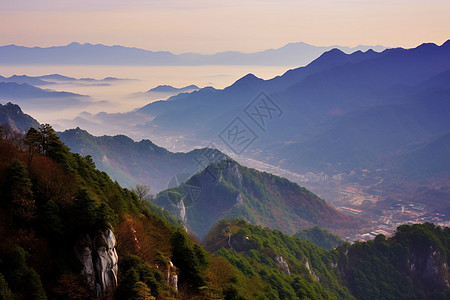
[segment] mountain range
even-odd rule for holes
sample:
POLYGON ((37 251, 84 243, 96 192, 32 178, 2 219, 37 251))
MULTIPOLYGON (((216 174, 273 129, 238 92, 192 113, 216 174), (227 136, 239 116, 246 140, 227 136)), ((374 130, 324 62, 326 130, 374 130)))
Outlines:
MULTIPOLYGON (((299 230, 319 225, 343 236, 347 236, 367 225, 365 220, 340 212, 306 189, 283 178, 241 166, 216 149, 208 148, 197 149, 187 153, 173 153, 147 140, 136 142, 124 135, 94 137, 84 130, 78 128, 57 133, 59 139, 73 151, 85 157, 89 156, 100 170, 107 173, 121 184, 132 188, 137 184, 151 186, 151 192, 159 192, 154 202, 177 218, 181 219, 190 231, 202 239, 219 219, 237 217, 248 219, 251 223, 282 230, 287 233, 294 234, 299 230)), ((9 123, 15 124, 26 117, 17 105, 9 104, 3 107, 9 123), (18 119, 16 115, 23 115, 18 119)), ((28 116, 27 121, 30 126, 36 126, 37 121, 28 116)))
POLYGON ((45 98, 56 98, 79 97, 87 97, 87 96, 69 92, 62 92, 50 90, 42 89, 31 85, 27 83, 5 82, 0 82, 0 99, 22 99, 45 98))
POLYGON ((94 45, 88 43, 82 44, 74 42, 65 46, 57 46, 44 48, 10 45, 0 46, 0 64, 56 64, 105 65, 189 65, 265 65, 272 66, 281 65, 292 66, 305 65, 316 58, 325 51, 336 48, 349 53, 359 50, 366 51, 371 48, 377 51, 385 50, 384 46, 365 46, 361 45, 356 47, 335 46, 319 47, 300 42, 289 44, 281 48, 252 53, 246 53, 231 51, 212 54, 185 53, 177 55, 167 51, 152 51, 115 45, 109 46, 98 44, 94 45))
POLYGON ((111 77, 107 77, 103 79, 83 78, 76 78, 65 76, 58 74, 52 74, 48 75, 36 76, 18 75, 14 75, 9 77, 5 77, 0 75, 0 82, 9 83, 26 84, 34 86, 54 85, 60 83, 74 83, 94 85, 110 85, 110 82, 122 80, 127 80, 111 77))
POLYGON ((246 157, 305 176, 309 174, 324 174, 323 178, 344 178, 339 182, 324 179, 317 184, 302 183, 331 201, 342 198, 343 185, 347 184, 351 190, 354 184, 360 184, 362 191, 383 200, 396 199, 412 199, 416 202, 427 205, 436 212, 450 212, 449 187, 450 170, 445 163, 449 154, 445 138, 450 131, 450 41, 440 45, 426 43, 411 49, 395 48, 377 52, 371 50, 346 54, 336 48, 326 52, 306 66, 291 70, 270 80, 263 80, 251 74, 246 75, 227 88, 221 90, 208 87, 189 93, 184 93, 165 100, 153 102, 132 112, 108 118, 104 114, 87 118, 79 115, 78 123, 87 125, 94 120, 100 121, 94 124, 115 128, 120 125, 124 132, 145 134, 151 136, 152 140, 167 147, 175 145, 197 146, 212 143, 227 154, 246 157), (232 132, 240 127, 249 134, 241 140, 248 141, 240 146, 232 132), (126 120, 136 120, 133 127, 129 121, 120 123, 121 117, 126 120))
POLYGON ((150 202, 142 202, 136 194, 111 180, 106 173, 95 169, 91 158, 74 154, 49 130, 35 143, 47 146, 46 152, 36 151, 32 157, 12 141, 2 136, 0 143, 2 158, 0 162, 0 232, 2 239, 0 246, 0 295, 2 299, 269 299, 380 299, 447 299, 450 294, 448 284, 449 228, 441 228, 429 223, 399 226, 394 236, 390 238, 380 235, 370 242, 345 243, 332 250, 326 250, 311 243, 267 227, 256 226, 239 219, 223 220, 217 223, 208 234, 203 245, 197 242, 163 210, 150 202))
POLYGON ((269 80, 261 80, 250 73, 223 90, 207 87, 191 93, 174 96, 168 101, 156 101, 136 111, 154 118, 144 126, 149 133, 156 136, 182 136, 187 140, 210 140, 227 148, 227 144, 221 141, 220 134, 237 117, 251 129, 258 138, 246 150, 245 155, 295 171, 314 170, 346 171, 356 168, 380 166, 388 156, 411 150, 450 131, 448 115, 450 109, 449 100, 450 40, 442 45, 425 44, 413 49, 388 49, 380 53, 371 51, 346 54, 336 49, 327 52, 305 67, 291 70, 282 75, 269 80), (262 91, 277 108, 276 116, 265 116, 265 128, 259 127, 249 110, 262 91))
MULTIPOLYGON (((174 185, 157 196, 156 203, 161 202, 165 210, 150 202, 141 201, 135 193, 122 187, 105 173, 96 169, 92 157, 73 153, 59 139, 49 126, 45 131, 34 131, 39 137, 32 142, 12 140, 0 134, 0 217, 0 298, 5 299, 110 299, 114 297, 119 299, 324 299, 447 299, 450 295, 449 285, 450 229, 429 224, 401 225, 390 239, 380 233, 372 241, 333 245, 327 250, 278 230, 294 233, 299 228, 319 224, 336 231, 354 229, 362 219, 339 212, 311 192, 283 178, 244 167, 229 159, 211 163, 203 170, 180 185, 177 178, 174 185), (189 228, 206 237, 201 245, 167 212, 175 210, 189 228)), ((94 138, 79 128, 65 133, 80 137, 74 145, 106 145, 124 152, 134 147, 143 153, 146 147, 156 154, 152 162, 170 160, 176 155, 147 141, 136 143, 123 136, 94 138)), ((0 116, 9 124, 26 132, 26 126, 36 126, 36 121, 23 113, 17 105, 9 103, 0 107, 0 116)), ((295 235, 322 245, 331 238, 329 234, 316 228, 295 235)), ((447 150, 448 136, 442 135, 430 144, 438 159, 447 150)), ((427 148, 419 148, 408 159, 419 158, 427 148)), ((211 158, 221 154, 212 149, 202 155, 211 158)))
POLYGON ((150 100, 160 100, 169 98, 169 97, 177 95, 181 93, 189 93, 200 89, 198 86, 194 85, 189 85, 184 87, 178 88, 168 85, 160 85, 158 86, 153 88, 145 92, 140 92, 132 94, 131 97, 145 97, 145 99, 150 100))

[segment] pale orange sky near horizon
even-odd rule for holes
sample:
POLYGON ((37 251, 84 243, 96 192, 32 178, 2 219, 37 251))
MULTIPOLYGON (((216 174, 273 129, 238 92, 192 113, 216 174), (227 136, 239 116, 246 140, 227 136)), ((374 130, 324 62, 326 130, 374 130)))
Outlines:
POLYGON ((179 53, 189 52, 210 53, 231 50, 250 52, 281 47, 290 42, 303 42, 321 46, 336 45, 355 46, 360 44, 371 45, 382 45, 390 47, 414 47, 424 42, 432 42, 441 44, 450 38, 450 0, 397 0, 393 1, 349 0, 344 1, 330 0, 246 0, 213 1, 201 0, 188 1, 174 0, 17 0, 12 1, 0 0, 0 45, 14 44, 18 45, 43 47, 65 45, 73 42, 130 46, 156 51, 164 50, 179 53))

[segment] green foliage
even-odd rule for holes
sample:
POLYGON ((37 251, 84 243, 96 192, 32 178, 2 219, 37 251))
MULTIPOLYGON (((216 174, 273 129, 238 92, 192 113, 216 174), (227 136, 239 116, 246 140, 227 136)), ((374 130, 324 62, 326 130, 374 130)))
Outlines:
POLYGON ((120 271, 123 275, 116 292, 116 298, 121 299, 141 299, 142 294, 150 294, 156 297, 160 294, 163 289, 168 289, 168 286, 163 275, 160 271, 153 268, 147 263, 143 262, 138 256, 131 255, 127 255, 120 259, 119 266, 120 271))
POLYGON ((183 230, 184 229, 176 229, 172 235, 171 240, 171 244, 173 248, 172 257, 172 261, 176 267, 180 270, 179 279, 180 286, 184 284, 195 289, 206 285, 205 272, 208 265, 208 254, 201 246, 191 241, 183 230))
POLYGON ((0 273, 0 300, 12 300, 14 299, 14 295, 9 288, 7 283, 3 275, 3 274, 0 273))
POLYGON ((58 239, 63 237, 66 231, 65 227, 65 223, 61 215, 61 210, 58 204, 56 204, 53 200, 49 200, 46 204, 41 207, 39 214, 39 225, 43 231, 49 236, 53 238, 58 239))
POLYGON ((353 228, 360 221, 351 216, 342 214, 306 189, 283 178, 241 166, 233 160, 225 160, 216 164, 212 163, 203 171, 198 173, 179 186, 159 193, 155 199, 154 203, 163 207, 174 216, 179 218, 180 209, 175 206, 183 199, 188 217, 186 223, 188 229, 202 239, 218 220, 223 219, 241 218, 255 224, 281 230, 286 233, 293 234, 308 225, 318 225, 336 230, 343 230, 353 228))
POLYGON ((33 193, 31 189, 32 185, 28 172, 25 166, 21 161, 16 159, 9 165, 7 172, 8 175, 5 187, 6 187, 6 194, 9 205, 10 204, 13 215, 21 224, 26 224, 35 218, 36 212, 36 205, 33 197, 33 193))
POLYGON ((78 225, 81 231, 92 230, 96 222, 97 215, 96 214, 97 210, 97 206, 95 201, 91 197, 86 189, 80 189, 73 203, 73 207, 72 209, 73 215, 75 219, 74 223, 78 225))
POLYGON ((333 265, 337 259, 334 254, 310 243, 291 236, 286 235, 277 230, 273 231, 252 225, 242 220, 234 219, 230 221, 221 221, 208 235, 205 239, 205 246, 219 256, 222 257, 237 269, 244 277, 249 279, 245 290, 252 291, 251 299, 353 299, 341 280, 339 272, 333 265), (277 261, 277 257, 282 257, 288 264, 290 271, 290 275, 286 274, 277 261), (257 290, 253 290, 249 287, 256 284, 261 287, 257 290), (231 232, 230 243, 227 235, 231 232), (311 271, 307 269, 306 263, 310 266, 311 271), (315 276, 319 278, 318 282, 315 276))
POLYGON ((17 245, 16 245, 8 256, 7 255, 6 266, 4 273, 11 285, 11 289, 16 293, 18 292, 24 295, 30 299, 36 299, 43 300, 48 299, 39 276, 34 269, 28 266, 27 261, 29 258, 29 254, 24 249, 17 245))
POLYGON ((345 241, 338 236, 333 234, 326 230, 319 227, 320 226, 316 226, 311 228, 299 231, 293 236, 300 238, 300 239, 309 241, 318 246, 322 248, 330 250, 335 248, 341 244, 345 241))
POLYGON ((421 299, 426 298, 437 299, 449 292, 445 278, 449 275, 444 264, 448 264, 450 241, 450 232, 448 228, 442 229, 430 223, 406 225, 399 226, 395 235, 387 239, 382 235, 377 236, 375 240, 363 243, 358 242, 352 245, 345 245, 338 248, 338 252, 341 253, 340 262, 346 280, 353 293, 357 298, 372 299, 421 299), (429 276, 430 267, 434 269, 434 276, 429 276), (343 255, 346 251, 348 255, 343 255))
MULTIPOLYGON (((158 195, 158 199, 164 199, 173 209, 180 199, 186 199, 190 184, 201 187, 202 202, 192 201, 187 209, 190 217, 200 224, 214 224, 218 217, 213 211, 223 211, 226 218, 241 216, 247 220, 220 221, 205 239, 206 247, 216 255, 210 255, 180 227, 171 226, 181 224, 153 203, 143 203, 134 192, 122 188, 105 173, 96 170, 91 158, 71 153, 57 138, 50 126, 43 126, 38 133, 41 140, 35 141, 36 132, 31 132, 28 146, 41 149, 25 165, 27 154, 16 148, 0 165, 1 194, 7 201, 0 214, 4 216, 14 215, 14 222, 9 222, 9 218, 0 218, 2 238, 0 245, 0 299, 10 299, 14 296, 20 299, 46 299, 46 289, 50 298, 64 294, 64 290, 53 289, 63 282, 63 287, 74 287, 74 295, 86 295, 82 281, 77 278, 80 266, 73 254, 74 243, 77 236, 112 226, 119 241, 128 238, 119 255, 119 286, 116 291, 116 299, 180 298, 255 299, 353 299, 353 295, 359 299, 448 299, 450 295, 444 279, 449 277, 443 263, 449 264, 450 229, 427 224, 399 227, 396 235, 390 239, 380 235, 370 242, 340 245, 336 250, 329 251, 276 230, 251 225, 247 221, 294 232, 299 217, 312 223, 321 218, 323 211, 333 214, 323 201, 305 189, 282 178, 242 167, 232 162, 242 175, 242 181, 225 166, 229 161, 212 166, 211 172, 223 178, 205 187, 205 178, 196 175, 186 184, 158 195), (176 292, 168 286, 164 273, 170 256, 179 277, 180 292, 176 292), (429 261, 438 269, 436 277, 424 276, 429 261), (279 256, 289 264, 290 275, 276 262, 279 256), (235 205, 238 192, 244 197, 243 205, 235 205), (197 207, 212 213, 207 216, 199 214, 197 207), (38 222, 33 222, 36 214, 38 222)), ((332 240, 332 236, 316 228, 301 232, 314 242, 332 240)))
POLYGON ((134 295, 131 299, 136 300, 145 300, 156 299, 156 298, 151 296, 150 289, 146 284, 140 281, 138 283, 137 281, 133 287, 132 291, 134 295))

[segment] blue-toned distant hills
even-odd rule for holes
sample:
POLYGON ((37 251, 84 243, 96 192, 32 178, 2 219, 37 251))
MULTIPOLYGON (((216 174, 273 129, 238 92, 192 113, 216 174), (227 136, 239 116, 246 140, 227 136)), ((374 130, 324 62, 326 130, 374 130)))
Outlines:
POLYGON ((95 85, 109 85, 109 82, 120 81, 129 79, 123 79, 112 77, 107 77, 103 79, 83 78, 75 78, 62 75, 58 74, 52 74, 48 75, 36 76, 18 75, 14 75, 9 77, 5 77, 0 75, 0 82, 12 83, 33 85, 34 86, 41 86, 53 84, 64 83, 73 83, 95 85))
POLYGON ((147 128, 157 135, 177 135, 191 138, 217 140, 219 135, 235 117, 239 116, 260 137, 247 149, 245 154, 294 170, 342 170, 378 166, 384 163, 387 157, 410 151, 450 131, 450 45, 449 41, 441 45, 425 44, 413 49, 388 49, 379 53, 371 51, 346 54, 336 48, 327 52, 305 67, 294 69, 270 80, 261 80, 250 73, 223 90, 205 88, 195 92, 176 96, 167 101, 153 102, 137 111, 155 117, 147 128), (264 131, 259 128, 244 113, 246 107, 263 90, 282 110, 282 116, 267 121, 267 127, 264 131))
POLYGON ((334 48, 338 48, 345 52, 350 53, 359 50, 365 51, 372 48, 378 52, 386 48, 382 46, 366 46, 362 45, 355 47, 335 46, 319 47, 300 42, 292 43, 280 48, 251 53, 245 53, 234 51, 230 51, 212 54, 185 53, 177 55, 167 51, 153 51, 116 45, 110 46, 98 44, 94 45, 88 43, 82 44, 74 42, 65 46, 44 47, 29 47, 10 45, 0 47, 0 64, 47 64, 124 65, 235 65, 271 65, 294 66, 305 65, 319 56, 324 52, 334 48))
POLYGON ((62 92, 44 89, 39 88, 31 85, 27 83, 5 82, 0 82, 0 99, 20 99, 43 98, 52 98, 56 97, 60 98, 71 97, 87 97, 82 95, 74 93, 68 92, 62 92))

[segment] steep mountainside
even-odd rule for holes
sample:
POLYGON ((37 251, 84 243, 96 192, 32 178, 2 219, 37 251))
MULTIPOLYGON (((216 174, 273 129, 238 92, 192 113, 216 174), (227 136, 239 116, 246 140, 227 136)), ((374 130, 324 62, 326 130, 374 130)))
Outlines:
POLYGON ((344 240, 338 236, 333 234, 326 230, 319 227, 320 226, 314 226, 316 227, 309 228, 298 232, 293 235, 301 239, 309 241, 314 244, 325 249, 329 249, 330 250, 335 248, 344 242, 344 240))
POLYGON ((328 251, 294 237, 286 235, 279 231, 252 225, 242 220, 234 219, 230 221, 221 221, 211 230, 205 240, 205 244, 208 250, 223 258, 237 268, 248 278, 248 282, 258 287, 253 289, 253 297, 268 297, 272 299, 355 299, 412 299, 447 299, 450 295, 448 266, 450 245, 450 228, 439 228, 430 223, 400 226, 394 236, 387 239, 382 235, 377 236, 374 241, 341 245, 336 250, 328 251))
MULTIPOLYGON (((99 169, 108 173, 112 179, 117 181, 124 186, 131 187, 137 184, 149 185, 153 192, 158 192, 178 184, 205 167, 210 163, 219 161, 227 157, 216 149, 205 148, 194 150, 188 153, 173 153, 146 140, 136 142, 125 136, 108 136, 96 137, 81 129, 77 128, 65 131, 57 134, 64 143, 74 152, 85 156, 90 155, 99 169)), ((0 107, 0 124, 6 124, 22 132, 26 132, 31 127, 38 128, 40 123, 28 115, 23 113, 18 105, 9 103, 0 107)))
POLYGON ((177 222, 164 211, 152 204, 140 201, 137 195, 113 182, 105 173, 95 169, 91 158, 71 153, 65 145, 59 140, 50 126, 37 130, 29 130, 24 150, 18 149, 8 137, 0 135, 0 257, 0 299, 114 299, 163 299, 224 299, 224 295, 232 293, 241 288, 243 280, 230 264, 211 256, 198 244, 192 241, 181 226, 174 226, 177 222), (223 279, 222 270, 227 270, 228 277, 223 279))
POLYGON ((337 265, 343 278, 350 290, 357 299, 446 299, 450 298, 449 279, 450 229, 438 227, 430 223, 406 225, 399 226, 395 235, 387 239, 382 235, 377 236, 373 241, 362 243, 358 242, 352 245, 345 245, 338 249, 340 257, 337 265))
POLYGON ((343 284, 336 264, 338 256, 331 252, 318 247, 306 241, 284 234, 279 231, 252 225, 243 220, 234 219, 227 221, 221 221, 210 231, 205 240, 205 247, 214 254, 225 259, 240 271, 247 279, 248 285, 256 286, 252 290, 249 298, 258 299, 290 299, 294 300, 303 299, 355 299, 343 284))
POLYGON ((429 224, 400 226, 396 234, 389 239, 380 234, 371 242, 340 245, 336 250, 329 251, 267 227, 252 225, 247 221, 257 209, 262 220, 282 211, 288 221, 294 220, 291 211, 305 219, 301 223, 316 222, 340 226, 350 219, 342 216, 308 191, 279 177, 245 168, 230 160, 211 165, 179 187, 166 192, 186 203, 185 209, 202 205, 201 195, 211 195, 206 198, 216 200, 214 209, 226 209, 229 205, 240 207, 247 213, 246 220, 233 219, 220 221, 205 237, 205 246, 213 255, 192 239, 172 216, 152 203, 139 200, 138 196, 110 179, 107 174, 96 169, 91 157, 72 153, 57 137, 50 125, 42 125, 38 130, 30 129, 20 142, 0 133, 0 286, 0 299, 138 299, 287 299, 445 299, 449 297, 450 230, 429 224), (190 193, 183 196, 183 189, 189 189, 190 193))
POLYGON ((223 218, 228 219, 234 217, 244 218, 251 223, 276 229, 292 234, 302 229, 317 225, 343 235, 351 232, 363 224, 362 220, 338 211, 321 199, 306 189, 283 178, 244 167, 231 160, 226 160, 216 164, 211 164, 207 168, 179 186, 159 193, 154 203, 164 208, 175 216, 181 218, 192 232, 202 238, 215 223, 223 218))
POLYGON ((40 124, 35 119, 28 115, 23 113, 23 112, 19 106, 9 102, 4 105, 0 104, 0 124, 8 124, 13 128, 21 132, 25 132, 32 127, 37 129, 40 124))
POLYGON ((426 178, 432 176, 439 176, 440 174, 444 174, 448 175, 450 163, 450 132, 440 137, 412 152, 404 155, 397 163, 403 171, 403 175, 408 178, 426 178))

